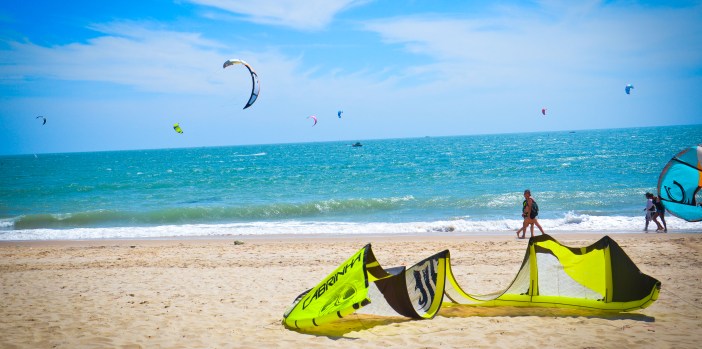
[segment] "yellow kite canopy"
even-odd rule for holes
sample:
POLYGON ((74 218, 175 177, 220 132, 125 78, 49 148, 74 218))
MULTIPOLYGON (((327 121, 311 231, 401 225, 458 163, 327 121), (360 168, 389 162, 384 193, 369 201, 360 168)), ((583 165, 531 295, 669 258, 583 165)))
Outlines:
POLYGON ((290 328, 303 328, 317 326, 345 317, 364 307, 364 313, 377 315, 394 316, 400 315, 418 319, 433 318, 440 307, 443 295, 439 290, 443 290, 444 274, 447 251, 441 252, 422 261, 409 268, 402 267, 383 269, 373 254, 369 243, 314 287, 298 296, 285 313, 283 323, 290 328))
POLYGON ((347 316, 357 311, 374 315, 396 316, 400 315, 417 319, 434 318, 442 305, 544 307, 570 308, 614 312, 630 311, 647 307, 657 299, 661 285, 659 281, 641 272, 615 241, 607 236, 587 247, 575 248, 565 247, 547 234, 531 238, 521 267, 514 280, 505 290, 489 294, 471 295, 462 290, 451 271, 449 250, 445 250, 425 259, 409 268, 401 267, 382 269, 373 255, 370 244, 360 250, 313 288, 299 295, 285 313, 283 323, 290 328, 304 328, 318 326, 347 316))
POLYGON ((647 307, 658 298, 661 283, 654 278, 642 273, 616 242, 607 236, 587 247, 573 248, 564 246, 547 234, 531 238, 521 267, 512 283, 503 291, 489 294, 477 295, 469 295, 461 289, 448 266, 447 276, 448 282, 445 290, 447 303, 480 306, 506 306, 568 308, 618 312, 630 311, 647 307))
POLYGON ((173 126, 174 129, 177 133, 182 134, 183 132, 181 128, 178 123, 175 123, 173 126))

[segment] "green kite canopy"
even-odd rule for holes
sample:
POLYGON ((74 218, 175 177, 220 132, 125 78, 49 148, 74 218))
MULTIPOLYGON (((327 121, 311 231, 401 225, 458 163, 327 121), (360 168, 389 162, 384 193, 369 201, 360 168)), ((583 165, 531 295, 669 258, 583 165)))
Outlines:
POLYGON ((448 250, 430 257, 409 268, 402 267, 383 269, 373 254, 369 243, 350 258, 313 288, 299 295, 284 314, 284 325, 293 328, 302 328, 322 325, 353 313, 365 306, 373 313, 379 315, 393 316, 401 315, 412 318, 433 318, 440 308, 443 292, 436 292, 443 289, 444 283, 443 272, 438 273, 437 268, 445 269, 445 264, 448 260, 448 250))
POLYGON ((431 319, 437 314, 442 304, 489 307, 502 306, 568 308, 613 312, 622 312, 646 308, 658 298, 661 285, 659 281, 641 272, 616 242, 607 236, 587 247, 575 248, 564 246, 547 234, 531 238, 519 272, 510 285, 504 291, 487 294, 471 295, 462 290, 451 271, 449 250, 445 250, 423 260, 409 268, 401 267, 383 269, 373 255, 370 244, 365 246, 314 287, 299 295, 285 313, 283 323, 290 328, 307 328, 321 325, 344 317, 356 312, 385 316, 403 316, 415 319, 431 319))

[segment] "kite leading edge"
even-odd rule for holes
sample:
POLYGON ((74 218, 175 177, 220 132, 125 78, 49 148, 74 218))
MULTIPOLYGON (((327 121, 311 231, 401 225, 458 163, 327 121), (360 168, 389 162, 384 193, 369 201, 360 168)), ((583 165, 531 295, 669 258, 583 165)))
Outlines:
POLYGON ((229 66, 236 64, 241 64, 245 66, 251 74, 252 82, 252 89, 251 94, 247 103, 243 109, 246 109, 252 105, 256 100, 258 96, 260 89, 260 85, 257 73, 254 70, 249 64, 242 60, 236 59, 231 59, 224 62, 223 68, 227 68, 229 66))

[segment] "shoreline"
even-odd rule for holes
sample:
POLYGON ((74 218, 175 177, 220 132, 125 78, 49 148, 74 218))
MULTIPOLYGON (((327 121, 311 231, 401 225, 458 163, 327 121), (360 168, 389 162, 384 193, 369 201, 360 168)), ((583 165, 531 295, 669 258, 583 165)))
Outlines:
MULTIPOLYGON (((365 239, 378 240, 430 240, 438 238, 445 239, 473 239, 477 240, 511 238, 518 240, 528 241, 529 233, 525 239, 520 239, 508 232, 497 231, 499 232, 424 232, 411 234, 405 233, 395 233, 340 234, 287 234, 231 235, 174 236, 152 237, 104 238, 82 239, 0 240, 0 246, 11 244, 34 244, 38 245, 51 244, 82 243, 86 244, 106 242, 118 243, 160 241, 229 241, 234 240, 258 242, 281 240, 285 241, 296 240, 317 241, 340 240, 361 240, 365 239)), ((596 240, 605 236, 620 238, 655 236, 688 236, 702 233, 694 231, 661 233, 655 231, 641 232, 618 231, 601 233, 574 231, 559 231, 547 234, 559 240, 559 237, 568 240, 596 240)), ((540 232, 533 235, 541 235, 540 232)))
MULTIPOLYGON (((489 220, 454 219, 442 220, 399 222, 349 222, 327 221, 268 221, 244 222, 160 225, 136 225, 93 227, 17 228, 6 220, 0 231, 0 241, 112 239, 202 239, 206 238, 251 237, 269 238, 268 236, 282 237, 291 236, 295 238, 326 236, 375 236, 380 235, 415 236, 420 235, 443 236, 496 236, 509 235, 522 226, 522 221, 509 219, 489 220)), ((642 217, 608 216, 592 216, 571 214, 564 218, 539 220, 544 229, 552 235, 569 234, 604 234, 613 235, 643 233, 644 223, 642 217)), ((669 233, 702 233, 702 222, 687 222, 675 217, 668 217, 669 233)), ((655 233, 655 224, 650 228, 650 233, 655 233)))

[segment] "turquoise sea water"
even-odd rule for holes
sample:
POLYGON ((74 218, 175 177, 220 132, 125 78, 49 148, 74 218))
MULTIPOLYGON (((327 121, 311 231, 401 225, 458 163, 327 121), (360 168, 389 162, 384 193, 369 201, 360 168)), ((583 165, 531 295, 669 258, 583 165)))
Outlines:
MULTIPOLYGON (((540 222, 548 232, 567 231, 600 232, 638 232, 643 228, 644 192, 655 191, 659 173, 668 160, 679 151, 702 142, 702 125, 685 126, 404 139, 366 140, 361 147, 352 147, 350 142, 339 142, 32 155, 0 157, 0 240, 112 238, 272 234, 405 234, 438 232, 503 233, 521 226, 520 212, 523 189, 530 188, 540 207, 540 222)), ((702 232, 702 224, 685 222, 668 215, 670 231, 702 232)))

